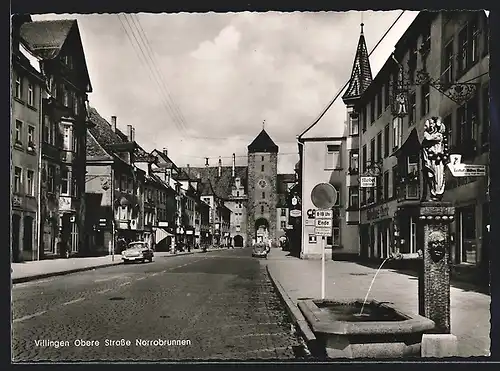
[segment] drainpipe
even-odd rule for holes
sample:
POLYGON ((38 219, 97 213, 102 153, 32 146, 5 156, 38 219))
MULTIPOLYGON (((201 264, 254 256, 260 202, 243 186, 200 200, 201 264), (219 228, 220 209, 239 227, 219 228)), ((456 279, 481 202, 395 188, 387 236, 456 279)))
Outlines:
POLYGON ((43 132, 44 119, 42 106, 43 102, 42 91, 42 86, 40 86, 39 103, 39 124, 38 131, 39 129, 38 152, 38 163, 37 170, 38 174, 37 185, 37 235, 37 253, 36 260, 40 260, 40 251, 42 244, 42 229, 41 206, 41 199, 42 177, 42 154, 43 132))
MULTIPOLYGON (((304 175, 305 162, 304 149, 304 142, 301 136, 297 136, 297 142, 299 149, 299 157, 300 167, 299 180, 300 184, 299 186, 302 193, 304 188, 302 183, 304 175)), ((303 243, 304 245, 303 236, 303 232, 305 228, 303 224, 305 219, 304 220, 305 210, 305 202, 302 202, 301 208, 301 212, 300 233, 299 245, 300 251, 300 258, 304 257, 303 256, 303 243)), ((302 199, 304 194, 301 194, 302 199)))

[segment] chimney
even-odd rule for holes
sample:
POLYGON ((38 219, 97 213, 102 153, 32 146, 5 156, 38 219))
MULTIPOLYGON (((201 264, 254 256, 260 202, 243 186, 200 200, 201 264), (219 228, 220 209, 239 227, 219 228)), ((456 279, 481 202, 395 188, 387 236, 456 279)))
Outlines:
POLYGON ((135 127, 132 127, 132 141, 135 141, 135 127))
POLYGON ((222 161, 220 156, 219 155, 218 168, 218 176, 221 177, 222 173, 222 161))
POLYGON ((187 164, 187 173, 189 177, 190 175, 190 164, 187 164))
POLYGON ((209 167, 209 158, 208 157, 204 159, 206 159, 205 167, 209 167))
POLYGON ((130 142, 133 141, 133 130, 132 125, 127 125, 127 135, 128 139, 130 142))
POLYGON ((168 152, 167 148, 163 148, 163 154, 168 157, 168 152))
POLYGON ((234 179, 235 175, 235 153, 233 153, 232 160, 232 176, 234 179))
POLYGON ((116 123, 117 117, 113 115, 112 117, 111 115, 111 124, 113 132, 117 133, 116 132, 116 123))

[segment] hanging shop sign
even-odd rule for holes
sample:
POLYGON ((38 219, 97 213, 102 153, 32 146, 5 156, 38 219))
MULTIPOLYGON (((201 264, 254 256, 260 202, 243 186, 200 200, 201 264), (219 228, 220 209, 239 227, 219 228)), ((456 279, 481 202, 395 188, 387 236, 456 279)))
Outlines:
POLYGON ((361 188, 372 188, 376 187, 376 177, 372 176, 361 176, 360 179, 360 184, 361 188))

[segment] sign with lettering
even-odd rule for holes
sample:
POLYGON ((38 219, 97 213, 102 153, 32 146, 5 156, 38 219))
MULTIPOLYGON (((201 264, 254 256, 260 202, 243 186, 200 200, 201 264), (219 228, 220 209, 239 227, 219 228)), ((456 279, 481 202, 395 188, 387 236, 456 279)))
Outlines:
POLYGON ((318 227, 323 227, 332 228, 333 225, 332 220, 333 219, 316 219, 315 222, 315 226, 318 227))
POLYGON ((321 219, 332 219, 333 217, 333 210, 327 209, 325 210, 316 210, 315 215, 316 218, 321 219))
POLYGON ((486 176, 486 166, 484 165, 467 164, 461 163, 462 155, 452 154, 450 156, 450 162, 448 163, 448 167, 454 177, 467 177, 482 176, 486 176))
POLYGON ((293 217, 300 217, 301 215, 301 210, 290 210, 290 216, 293 217))
POLYGON ((376 177, 372 176, 361 176, 360 179, 360 184, 361 188, 371 188, 376 187, 376 177))
POLYGON ((65 197, 61 196, 59 199, 59 209, 62 210, 71 210, 71 197, 65 197))
POLYGON ((320 236, 326 236, 328 237, 332 235, 332 228, 324 227, 315 227, 315 235, 320 236))

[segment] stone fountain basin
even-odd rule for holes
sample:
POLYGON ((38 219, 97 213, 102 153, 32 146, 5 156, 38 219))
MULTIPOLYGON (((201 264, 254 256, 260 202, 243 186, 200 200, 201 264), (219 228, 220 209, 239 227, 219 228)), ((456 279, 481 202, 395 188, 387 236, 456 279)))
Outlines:
POLYGON ((367 301, 364 307, 363 316, 359 316, 363 303, 363 299, 349 300, 326 300, 301 300, 298 305, 321 345, 325 347, 326 355, 330 358, 386 358, 419 357, 421 350, 422 335, 435 327, 435 323, 431 320, 415 314, 404 313, 391 304, 374 300, 367 301))

